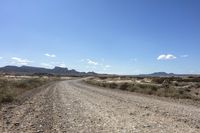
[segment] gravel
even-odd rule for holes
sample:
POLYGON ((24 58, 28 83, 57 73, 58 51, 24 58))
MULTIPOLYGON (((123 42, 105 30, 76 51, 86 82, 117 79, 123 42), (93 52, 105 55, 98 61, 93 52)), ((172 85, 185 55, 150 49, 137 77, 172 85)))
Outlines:
POLYGON ((28 99, 19 105, 16 104, 4 105, 1 110, 0 115, 2 119, 0 126, 3 133, 44 133, 63 133, 67 132, 74 133, 104 133, 117 132, 124 133, 122 132, 138 133, 142 132, 149 133, 159 132, 166 133, 185 133, 183 132, 192 133, 200 133, 200 109, 199 107, 162 99, 157 99, 154 97, 148 97, 129 92, 126 92, 118 90, 106 89, 87 85, 78 80, 71 80, 69 81, 62 81, 54 83, 30 95, 29 99, 28 99))

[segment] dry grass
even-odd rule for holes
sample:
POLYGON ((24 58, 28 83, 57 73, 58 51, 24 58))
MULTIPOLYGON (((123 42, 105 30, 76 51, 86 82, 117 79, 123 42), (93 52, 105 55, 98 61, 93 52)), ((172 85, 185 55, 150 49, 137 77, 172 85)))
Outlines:
POLYGON ((7 78, 0 78, 0 104, 2 103, 6 103, 11 102, 16 99, 16 97, 20 95, 29 90, 36 88, 45 84, 52 81, 52 80, 56 80, 58 78, 35 78, 25 79, 15 80, 7 78))
POLYGON ((168 97, 182 99, 187 99, 200 100, 200 93, 199 95, 200 89, 200 78, 198 77, 183 77, 185 78, 178 77, 154 78, 156 77, 147 78, 141 77, 137 78, 123 77, 124 78, 119 77, 115 77, 109 78, 103 77, 97 78, 90 78, 84 81, 90 84, 108 88, 117 89, 134 92, 146 94, 151 95, 155 95, 163 97, 168 97), (150 83, 147 83, 146 80, 151 81, 150 83), (127 82, 127 79, 131 81, 132 82, 127 82))

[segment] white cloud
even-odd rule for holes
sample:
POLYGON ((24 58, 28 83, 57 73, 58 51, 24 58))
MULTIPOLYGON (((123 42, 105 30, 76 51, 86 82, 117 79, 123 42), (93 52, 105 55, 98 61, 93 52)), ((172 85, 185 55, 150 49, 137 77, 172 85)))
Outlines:
POLYGON ((102 63, 106 61, 104 59, 100 59, 100 62, 95 61, 90 59, 81 59, 80 61, 87 64, 85 65, 87 66, 85 66, 88 71, 97 71, 95 72, 100 71, 104 71, 104 72, 110 69, 112 66, 108 64, 106 64, 102 63))
POLYGON ((66 68, 67 67, 66 64, 62 63, 58 65, 60 66, 58 67, 66 68))
POLYGON ((4 58, 2 57, 0 57, 0 60, 4 58))
POLYGON ((88 64, 97 66, 98 64, 98 62, 93 61, 89 59, 87 59, 87 62, 88 64))
POLYGON ((27 65, 33 61, 29 61, 29 60, 16 57, 15 57, 10 58, 15 61, 12 62, 12 64, 23 65, 27 65))
POLYGON ((50 62, 48 63, 41 63, 41 65, 48 68, 52 68, 52 67, 56 66, 64 68, 68 67, 67 66, 64 62, 50 62))
POLYGON ((41 63, 40 65, 43 67, 48 68, 52 68, 56 66, 64 68, 68 67, 67 66, 64 62, 50 62, 48 63, 41 63))
POLYGON ((110 65, 103 65, 102 68, 103 66, 103 71, 106 71, 110 69, 108 68, 112 68, 111 67, 110 65))
POLYGON ((54 66, 48 63, 42 63, 40 64, 42 67, 49 68, 53 68, 54 66))
POLYGON ((55 54, 51 54, 45 53, 47 54, 43 54, 48 57, 55 58, 57 56, 55 54))
POLYGON ((186 54, 184 55, 179 56, 182 58, 186 58, 190 56, 186 54))
POLYGON ((158 56, 157 60, 172 60, 177 58, 177 57, 171 54, 163 54, 159 56, 158 56))
POLYGON ((112 66, 108 65, 105 65, 105 68, 110 68, 112 66))

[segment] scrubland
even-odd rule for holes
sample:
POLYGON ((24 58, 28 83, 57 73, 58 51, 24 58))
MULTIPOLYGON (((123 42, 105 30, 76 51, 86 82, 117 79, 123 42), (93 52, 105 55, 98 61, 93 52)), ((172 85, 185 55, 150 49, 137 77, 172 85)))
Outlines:
POLYGON ((17 97, 26 92, 30 90, 46 84, 53 81, 61 79, 57 77, 46 77, 28 76, 18 76, 20 77, 14 76, 1 76, 0 79, 0 104, 4 103, 8 103, 17 100, 17 97))
POLYGON ((114 89, 118 89, 133 92, 141 93, 150 95, 154 95, 164 97, 168 97, 181 99, 185 99, 200 100, 200 77, 129 77, 126 76, 122 77, 93 77, 85 79, 84 81, 90 84, 95 85, 102 87, 114 89))

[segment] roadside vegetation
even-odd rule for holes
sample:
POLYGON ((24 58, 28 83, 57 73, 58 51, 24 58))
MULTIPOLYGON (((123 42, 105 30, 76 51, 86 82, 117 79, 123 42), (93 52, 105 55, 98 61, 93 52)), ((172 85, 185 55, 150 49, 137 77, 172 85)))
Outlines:
POLYGON ((31 78, 9 78, 1 77, 0 80, 0 106, 3 103, 8 103, 13 101, 16 100, 17 97, 25 92, 38 87, 46 84, 52 81, 58 80, 60 78, 45 78, 39 77, 35 78, 29 77, 31 78))
POLYGON ((151 95, 155 95, 157 96, 174 98, 181 99, 185 99, 200 100, 200 77, 92 77, 94 78, 89 78, 84 81, 90 84, 95 85, 102 87, 116 89, 118 89, 133 92, 151 95))

